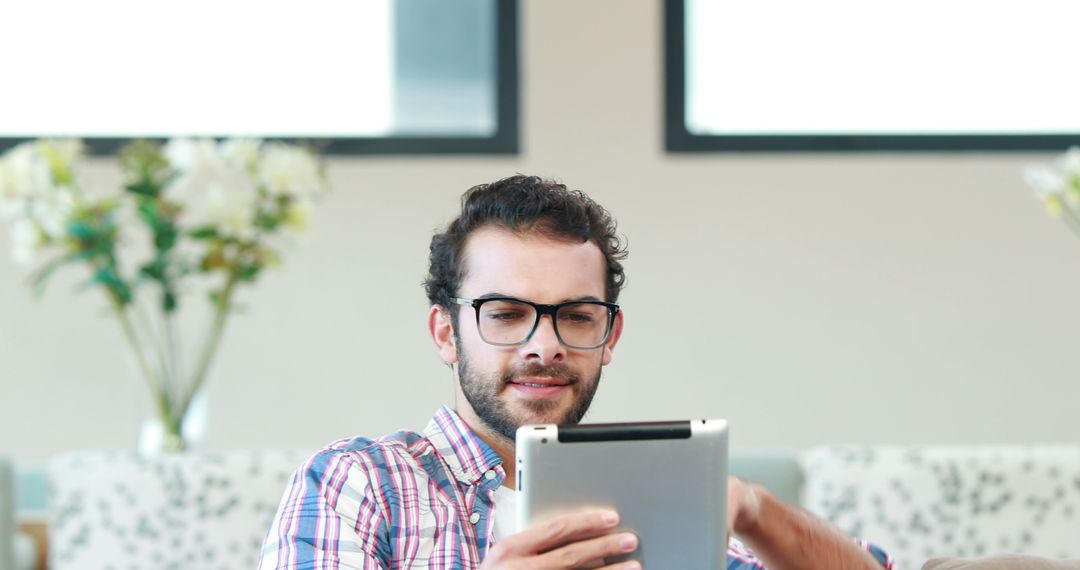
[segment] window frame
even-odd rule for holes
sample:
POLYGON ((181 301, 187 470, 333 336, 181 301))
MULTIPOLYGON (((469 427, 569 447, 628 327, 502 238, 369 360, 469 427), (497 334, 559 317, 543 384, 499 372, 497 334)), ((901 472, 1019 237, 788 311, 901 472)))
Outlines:
MULTIPOLYGON (((496 130, 488 137, 451 136, 325 137, 254 137, 269 140, 277 140, 310 146, 327 155, 347 156, 354 155, 445 155, 452 154, 475 155, 515 155, 520 152, 519 55, 519 0, 495 0, 495 80, 496 130)), ((97 156, 115 155, 122 147, 136 139, 164 142, 165 137, 86 137, 73 132, 69 137, 82 138, 89 154, 97 156)), ((36 140, 36 137, 0 137, 0 152, 25 142, 36 140)))
POLYGON ((664 0, 664 82, 665 100, 664 107, 665 150, 673 153, 696 152, 909 152, 932 151, 955 152, 984 151, 1019 152, 1058 151, 1068 146, 1080 144, 1080 134, 1018 134, 908 135, 827 134, 815 135, 705 135, 690 133, 686 127, 686 115, 685 0, 664 0))

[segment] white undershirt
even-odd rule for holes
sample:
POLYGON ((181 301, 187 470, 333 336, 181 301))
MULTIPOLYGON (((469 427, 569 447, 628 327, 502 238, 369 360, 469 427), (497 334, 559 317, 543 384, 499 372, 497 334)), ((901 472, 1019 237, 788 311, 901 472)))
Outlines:
POLYGON ((498 541, 517 532, 516 526, 518 493, 519 492, 504 485, 500 485, 493 495, 494 505, 494 524, 493 533, 495 541, 498 541))

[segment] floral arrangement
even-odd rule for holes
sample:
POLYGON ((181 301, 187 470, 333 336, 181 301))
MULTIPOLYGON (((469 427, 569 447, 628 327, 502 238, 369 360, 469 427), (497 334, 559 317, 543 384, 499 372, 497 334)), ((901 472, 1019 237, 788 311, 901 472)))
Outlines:
POLYGON ((86 186, 82 174, 86 148, 79 140, 39 140, 21 144, 0 155, 0 218, 11 221, 11 240, 16 261, 35 266, 30 280, 39 295, 54 272, 62 266, 77 265, 89 268, 89 286, 103 291, 148 386, 163 428, 163 450, 185 449, 183 424, 193 401, 204 385, 239 287, 255 282, 266 268, 279 263, 283 237, 306 228, 314 200, 328 189, 320 158, 308 149, 286 143, 239 139, 225 141, 176 139, 161 145, 139 140, 122 149, 118 156, 124 187, 102 192, 86 186), (190 367, 180 352, 176 319, 181 304, 193 291, 205 289, 211 313, 209 327, 190 367))
POLYGON ((1025 179, 1045 206, 1047 211, 1051 216, 1061 219, 1071 231, 1080 237, 1080 147, 1072 147, 1059 157, 1054 165, 1038 164, 1029 166, 1025 173, 1025 179))

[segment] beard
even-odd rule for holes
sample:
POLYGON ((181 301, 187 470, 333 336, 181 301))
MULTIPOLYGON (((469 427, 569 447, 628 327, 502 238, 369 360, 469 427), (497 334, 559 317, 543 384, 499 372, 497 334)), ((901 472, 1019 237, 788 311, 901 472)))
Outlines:
MULTIPOLYGON (((460 349, 458 363, 460 383, 463 394, 477 416, 488 429, 512 442, 515 438, 517 429, 522 425, 536 422, 530 418, 516 417, 505 400, 499 399, 499 394, 516 378, 528 376, 549 376, 565 380, 572 393, 573 400, 569 408, 559 416, 550 417, 562 403, 558 401, 543 399, 522 401, 522 405, 535 417, 544 418, 543 423, 566 424, 577 424, 583 419, 598 388, 602 367, 598 367, 592 378, 583 378, 575 374, 563 364, 548 365, 530 364, 514 368, 505 373, 476 373, 471 370, 466 352, 460 349)), ((459 339, 458 346, 463 347, 459 339)))

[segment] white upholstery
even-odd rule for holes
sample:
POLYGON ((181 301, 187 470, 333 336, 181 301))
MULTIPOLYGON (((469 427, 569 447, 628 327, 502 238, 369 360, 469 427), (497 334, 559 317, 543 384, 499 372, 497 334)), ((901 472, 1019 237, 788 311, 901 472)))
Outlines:
MULTIPOLYGON (((930 557, 1023 553, 1056 558, 1080 558, 1080 446, 1005 447, 885 447, 820 447, 803 454, 803 506, 837 524, 844 531, 882 546, 897 560, 897 568, 919 568, 930 557)), ((306 460, 312 451, 271 450, 218 453, 193 452, 146 459, 130 453, 87 452, 63 455, 50 462, 49 473, 53 488, 50 503, 50 567, 55 570, 90 570, 110 568, 197 568, 203 570, 255 567, 261 542, 293 472, 306 460)))
POLYGON ((1080 446, 1007 446, 839 447, 816 448, 804 454, 804 506, 849 533, 866 539, 886 549, 898 562, 897 568, 919 568, 929 558, 945 556, 980 556, 1002 553, 1022 553, 1054 558, 1080 558, 1080 446))
POLYGON ((215 453, 201 452, 166 454, 147 459, 131 453, 83 452, 56 457, 48 466, 53 495, 50 500, 50 569, 55 570, 90 570, 111 568, 216 569, 255 568, 262 540, 292 474, 312 452, 270 450, 215 453))

